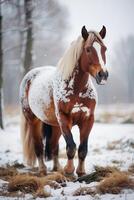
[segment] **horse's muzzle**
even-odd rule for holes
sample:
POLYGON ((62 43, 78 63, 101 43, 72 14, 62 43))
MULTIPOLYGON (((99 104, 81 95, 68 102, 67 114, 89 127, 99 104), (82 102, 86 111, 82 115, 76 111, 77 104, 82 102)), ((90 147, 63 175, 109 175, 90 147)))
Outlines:
POLYGON ((95 77, 97 84, 101 85, 104 85, 106 82, 109 75, 107 70, 105 71, 101 70, 96 76, 97 77, 95 77))

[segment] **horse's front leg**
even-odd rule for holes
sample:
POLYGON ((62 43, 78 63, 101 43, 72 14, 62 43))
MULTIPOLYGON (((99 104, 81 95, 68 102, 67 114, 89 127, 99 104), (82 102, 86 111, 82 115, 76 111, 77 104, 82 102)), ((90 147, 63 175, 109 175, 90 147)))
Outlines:
POLYGON ((66 147, 67 159, 68 157, 67 163, 64 168, 64 171, 66 175, 73 175, 75 169, 73 160, 75 155, 76 149, 76 145, 73 139, 72 133, 71 132, 72 124, 70 118, 64 114, 60 113, 60 118, 59 122, 61 130, 62 133, 66 143, 66 147))
POLYGON ((88 137, 92 128, 94 121, 94 115, 92 114, 89 119, 82 121, 81 122, 79 125, 80 133, 80 144, 78 150, 78 156, 79 160, 78 165, 76 172, 79 175, 77 176, 81 176, 85 174, 85 159, 87 154, 88 148, 88 137))

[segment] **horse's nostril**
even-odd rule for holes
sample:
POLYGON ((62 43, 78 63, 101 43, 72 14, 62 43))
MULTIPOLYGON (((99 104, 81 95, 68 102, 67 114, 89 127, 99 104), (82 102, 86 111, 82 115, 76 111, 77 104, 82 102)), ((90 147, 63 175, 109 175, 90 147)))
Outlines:
POLYGON ((105 71, 105 73, 102 69, 98 74, 99 77, 103 79, 107 79, 109 74, 108 75, 108 71, 105 71))
POLYGON ((105 76, 104 75, 104 72, 102 71, 101 71, 97 74, 101 77, 105 76))

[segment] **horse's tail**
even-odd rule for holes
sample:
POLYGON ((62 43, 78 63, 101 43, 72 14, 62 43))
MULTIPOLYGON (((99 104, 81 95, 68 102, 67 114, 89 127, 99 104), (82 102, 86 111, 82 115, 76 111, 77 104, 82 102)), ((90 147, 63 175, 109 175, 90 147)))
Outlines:
POLYGON ((28 165, 33 166, 35 165, 36 160, 36 156, 34 148, 34 144, 32 134, 30 128, 30 126, 24 115, 22 111, 21 112, 21 136, 23 148, 23 155, 24 159, 28 165))
POLYGON ((52 158, 52 148, 51 144, 52 132, 52 126, 47 124, 43 123, 42 129, 44 138, 45 138, 45 159, 47 160, 51 160, 52 158))

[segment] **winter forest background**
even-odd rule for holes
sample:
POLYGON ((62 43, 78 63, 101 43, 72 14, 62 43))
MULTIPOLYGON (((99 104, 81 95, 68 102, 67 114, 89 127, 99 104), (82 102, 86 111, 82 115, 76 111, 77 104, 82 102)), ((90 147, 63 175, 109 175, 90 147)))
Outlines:
MULTIPOLYGON (((0 200, 7 199, 13 200, 18 199, 26 199, 24 200, 36 199, 41 200, 41 197, 53 200, 77 200, 90 200, 96 199, 107 200, 130 200, 134 199, 134 60, 134 28, 133 24, 134 14, 134 0, 34 0, 0 0, 0 200), (90 175, 86 182, 82 183, 72 181, 65 177, 64 173, 56 174, 51 171, 52 167, 52 161, 45 161, 48 171, 48 176, 40 176, 38 173, 38 162, 34 167, 29 167, 23 158, 22 141, 20 131, 20 120, 19 89, 20 83, 24 75, 32 68, 47 65, 52 65, 56 66, 58 61, 72 41, 76 39, 81 33, 81 29, 84 24, 88 30, 100 31, 104 24, 108 30, 104 41, 107 47, 107 61, 106 66, 109 72, 109 77, 105 86, 99 86, 94 82, 98 95, 98 105, 95 112, 95 122, 91 131, 88 143, 88 151, 85 163, 86 173, 90 175), (42 179, 48 182, 41 184, 42 179), (53 177, 50 182, 49 175, 53 177), (34 178, 30 179, 32 174, 34 178), (18 179, 18 182, 13 181, 18 179)), ((64 168, 67 159, 66 150, 66 144, 62 135, 59 142, 59 160, 62 167, 64 168)), ((75 126, 71 130, 78 150, 80 140, 79 127, 75 126)), ((75 168, 77 168, 78 160, 78 155, 76 154, 74 161, 75 168)))
MULTIPOLYGON (((4 108, 0 105, 1 127, 2 125, 2 108, 4 111, 11 110, 16 110, 19 106, 19 88, 20 82, 25 73, 34 67, 49 65, 55 65, 55 66, 69 44, 67 43, 66 38, 70 33, 71 27, 69 16, 70 14, 68 9, 61 1, 51 0, 0 0, 0 104, 3 102, 4 108)), ((111 66, 109 79, 107 84, 104 87, 96 85, 99 96, 99 104, 132 104, 134 101, 134 89, 133 85, 134 71, 134 64, 133 60, 134 54, 134 35, 125 35, 127 37, 119 39, 112 50, 115 54, 109 55, 109 65, 111 66)), ((79 27, 79 33, 77 33, 79 36, 81 27, 79 27)), ((104 24, 100 24, 99 28, 104 24)), ((89 20, 89 26, 90 24, 90 18, 89 20)))

